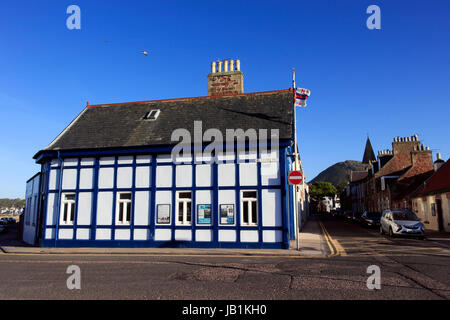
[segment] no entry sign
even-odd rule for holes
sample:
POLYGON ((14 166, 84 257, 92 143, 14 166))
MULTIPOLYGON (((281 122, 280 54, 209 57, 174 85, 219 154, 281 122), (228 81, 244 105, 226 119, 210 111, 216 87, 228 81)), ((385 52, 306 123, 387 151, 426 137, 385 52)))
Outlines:
POLYGON ((301 183, 303 179, 302 174, 300 171, 291 171, 288 176, 288 180, 290 184, 295 185, 299 184, 301 183))

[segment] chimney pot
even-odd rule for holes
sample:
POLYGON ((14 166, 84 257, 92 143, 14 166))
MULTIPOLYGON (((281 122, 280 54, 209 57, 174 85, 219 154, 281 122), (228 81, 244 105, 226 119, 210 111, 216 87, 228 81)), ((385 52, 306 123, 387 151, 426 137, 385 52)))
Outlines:
POLYGON ((218 61, 218 72, 222 72, 222 66, 223 62, 222 61, 218 61))
POLYGON ((437 160, 441 160, 441 154, 439 153, 436 154, 437 160))
POLYGON ((230 61, 226 60, 224 62, 224 72, 228 72, 229 70, 229 62, 230 61))
POLYGON ((230 61, 230 71, 234 71, 235 69, 234 61, 232 58, 230 61))
POLYGON ((239 71, 240 71, 240 61, 238 58, 236 61, 236 70, 239 71))
POLYGON ((212 62, 211 65, 211 73, 216 73, 216 62, 212 62))

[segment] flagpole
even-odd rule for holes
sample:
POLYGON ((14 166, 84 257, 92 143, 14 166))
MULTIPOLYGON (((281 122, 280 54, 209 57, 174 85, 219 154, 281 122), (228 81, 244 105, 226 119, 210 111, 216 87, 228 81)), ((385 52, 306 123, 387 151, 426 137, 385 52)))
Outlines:
MULTIPOLYGON (((293 81, 294 101, 293 105, 294 121, 294 169, 296 172, 299 168, 298 163, 298 156, 297 135, 296 110, 295 101, 296 84, 295 83, 295 68, 293 68, 293 76, 292 83, 293 81)), ((297 190, 297 185, 294 185, 294 194, 295 208, 294 212, 295 212, 297 224, 296 227, 297 250, 299 250, 299 236, 300 222, 298 209, 299 209, 297 190)))

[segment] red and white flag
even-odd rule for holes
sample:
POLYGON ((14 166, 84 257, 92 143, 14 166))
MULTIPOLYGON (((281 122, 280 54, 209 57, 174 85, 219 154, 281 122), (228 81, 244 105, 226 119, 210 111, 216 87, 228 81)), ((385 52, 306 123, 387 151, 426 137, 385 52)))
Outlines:
POLYGON ((306 107, 306 100, 310 95, 310 90, 302 88, 297 88, 295 92, 295 102, 294 106, 297 107, 297 106, 302 107, 306 107))

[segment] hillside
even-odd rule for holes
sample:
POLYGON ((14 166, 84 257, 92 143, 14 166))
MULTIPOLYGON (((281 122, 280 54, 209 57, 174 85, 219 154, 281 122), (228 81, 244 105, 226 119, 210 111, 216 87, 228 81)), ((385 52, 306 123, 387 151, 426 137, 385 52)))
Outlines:
POLYGON ((363 171, 367 169, 367 165, 359 161, 349 160, 345 160, 347 161, 337 163, 329 167, 320 173, 313 179, 309 182, 312 183, 318 181, 326 181, 331 183, 336 186, 344 182, 348 182, 350 179, 350 171, 363 171))
POLYGON ((0 200, 0 208, 20 207, 24 207, 25 205, 25 200, 21 199, 11 199, 3 198, 1 199, 0 200))

